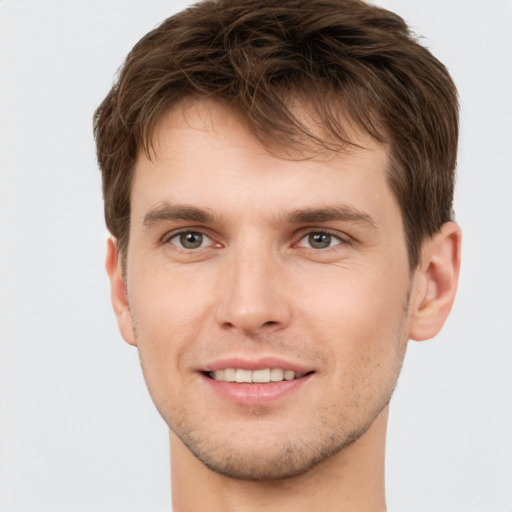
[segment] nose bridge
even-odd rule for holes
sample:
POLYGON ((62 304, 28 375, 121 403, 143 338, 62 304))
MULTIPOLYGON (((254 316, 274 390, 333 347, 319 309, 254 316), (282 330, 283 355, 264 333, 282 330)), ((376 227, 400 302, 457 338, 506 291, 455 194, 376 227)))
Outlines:
POLYGON ((254 240, 250 240, 245 242, 241 242, 232 248, 226 262, 227 271, 222 279, 222 284, 219 288, 220 294, 217 315, 217 320, 222 326, 236 329, 246 334, 253 334, 260 330, 276 330, 284 327, 289 323, 291 312, 284 291, 284 278, 278 255, 274 253, 270 247, 254 240))

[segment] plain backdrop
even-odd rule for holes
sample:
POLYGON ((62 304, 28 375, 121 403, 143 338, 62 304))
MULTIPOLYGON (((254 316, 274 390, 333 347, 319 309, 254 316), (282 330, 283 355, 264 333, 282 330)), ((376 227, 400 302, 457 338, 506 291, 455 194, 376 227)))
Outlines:
MULTIPOLYGON (((100 184, 91 129, 91 114, 110 88, 116 70, 137 39, 189 1, 53 1, 0 0, 0 102, 1 144, 0 207, 0 512, 157 512, 170 510, 168 434, 146 391, 135 350, 120 339, 111 309, 104 260, 106 232, 103 221, 100 184)), ((459 293, 454 310, 442 333, 435 340, 411 344, 391 407, 386 479, 390 512, 512 512, 512 336, 510 327, 512 312, 512 6, 511 0, 385 0, 377 3, 402 14, 436 56, 448 66, 459 88, 462 109, 456 214, 464 232, 463 263, 459 293)))

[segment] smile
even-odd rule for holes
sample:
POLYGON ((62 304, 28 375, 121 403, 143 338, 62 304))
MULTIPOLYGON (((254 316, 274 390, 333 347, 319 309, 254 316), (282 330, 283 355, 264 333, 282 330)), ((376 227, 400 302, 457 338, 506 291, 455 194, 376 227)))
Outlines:
POLYGON ((199 369, 199 373, 202 377, 202 381, 215 396, 239 406, 247 407, 277 404, 301 390, 309 389, 316 380, 315 375, 318 371, 307 363, 298 362, 291 359, 267 354, 263 354, 249 358, 243 355, 232 355, 210 361, 206 366, 199 369))
POLYGON ((296 372, 293 370, 285 370, 281 368, 269 368, 252 370, 237 368, 226 368, 208 372, 208 376, 214 380, 226 382, 247 383, 259 383, 257 384, 265 383, 287 381, 298 379, 305 376, 307 374, 296 372))

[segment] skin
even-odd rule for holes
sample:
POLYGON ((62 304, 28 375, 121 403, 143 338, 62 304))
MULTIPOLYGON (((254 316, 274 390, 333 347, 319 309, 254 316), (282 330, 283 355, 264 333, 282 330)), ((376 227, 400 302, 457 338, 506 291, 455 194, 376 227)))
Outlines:
POLYGON ((170 428, 173 510, 305 510, 384 511, 384 451, 388 404, 399 373, 409 338, 426 339, 436 335, 450 311, 456 288, 460 257, 460 230, 455 223, 446 223, 435 237, 425 242, 420 266, 411 274, 400 211, 386 180, 387 148, 361 133, 353 133, 362 148, 345 153, 322 153, 303 160, 289 152, 270 155, 232 112, 210 101, 177 106, 161 122, 154 133, 155 153, 150 160, 142 151, 137 160, 131 198, 131 223, 125 279, 121 270, 115 240, 109 241, 107 259, 114 308, 123 338, 138 348, 146 382, 158 410, 170 428), (290 391, 270 400, 244 396, 247 384, 237 384, 243 398, 222 395, 205 373, 219 362, 234 359, 250 365, 271 357, 309 373, 290 391), (192 239, 199 247, 183 246, 192 239))

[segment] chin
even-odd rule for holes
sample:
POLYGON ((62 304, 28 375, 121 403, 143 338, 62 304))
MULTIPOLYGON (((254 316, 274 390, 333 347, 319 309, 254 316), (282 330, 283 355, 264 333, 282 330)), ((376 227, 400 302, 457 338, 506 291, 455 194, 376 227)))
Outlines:
POLYGON ((293 430, 273 439, 264 435, 251 436, 251 431, 237 437, 232 433, 219 436, 173 428, 174 433, 178 436, 191 453, 205 466, 216 473, 230 478, 257 481, 280 480, 299 476, 308 472, 337 455, 363 435, 374 421, 356 430, 344 430, 338 427, 335 432, 322 430, 319 423, 313 430, 314 434, 293 430))

